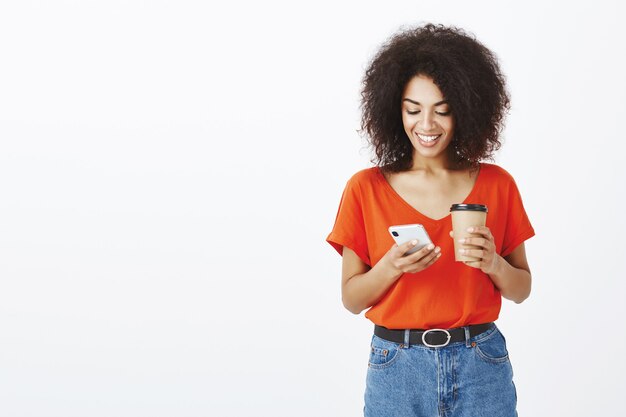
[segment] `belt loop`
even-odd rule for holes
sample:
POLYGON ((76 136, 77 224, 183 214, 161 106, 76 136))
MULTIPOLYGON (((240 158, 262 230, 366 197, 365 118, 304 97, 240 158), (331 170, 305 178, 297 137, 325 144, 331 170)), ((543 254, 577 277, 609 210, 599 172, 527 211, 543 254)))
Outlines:
POLYGON ((408 349, 410 346, 410 329, 405 329, 404 340, 404 347, 408 349))
POLYGON ((463 327, 465 334, 466 347, 469 348, 471 347, 470 338, 471 338, 470 331, 470 327, 468 326, 464 326, 466 327, 463 327))

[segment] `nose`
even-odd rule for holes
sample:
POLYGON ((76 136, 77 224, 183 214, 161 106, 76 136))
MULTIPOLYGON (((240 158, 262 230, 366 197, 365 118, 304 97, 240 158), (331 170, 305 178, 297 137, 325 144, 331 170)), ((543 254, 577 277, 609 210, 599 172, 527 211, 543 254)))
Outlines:
POLYGON ((422 118, 419 124, 422 130, 422 131, 426 133, 431 131, 433 129, 434 125, 433 116, 429 114, 427 113, 429 112, 422 112, 423 117, 422 118))

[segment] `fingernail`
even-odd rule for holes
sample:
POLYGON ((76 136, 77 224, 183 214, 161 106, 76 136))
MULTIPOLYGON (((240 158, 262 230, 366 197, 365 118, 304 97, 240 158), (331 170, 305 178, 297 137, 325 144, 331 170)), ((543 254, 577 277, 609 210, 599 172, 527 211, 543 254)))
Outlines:
POLYGON ((475 230, 473 229, 475 228, 471 227, 467 229, 468 232, 472 232, 475 230))
POLYGON ((461 238, 463 239, 459 239, 458 242, 461 243, 465 243, 466 239, 465 241, 465 238, 461 238))
POLYGON ((460 253, 462 254, 466 252, 466 250, 464 249, 460 249, 459 252, 460 253))
POLYGON ((441 249, 439 248, 441 247, 436 247, 435 250, 436 253, 439 253, 441 249))
POLYGON ((411 243, 412 246, 416 245, 418 242, 417 240, 412 240, 411 243))
POLYGON ((431 250, 435 247, 433 246, 435 245, 431 244, 429 246, 428 244, 428 249, 431 250))

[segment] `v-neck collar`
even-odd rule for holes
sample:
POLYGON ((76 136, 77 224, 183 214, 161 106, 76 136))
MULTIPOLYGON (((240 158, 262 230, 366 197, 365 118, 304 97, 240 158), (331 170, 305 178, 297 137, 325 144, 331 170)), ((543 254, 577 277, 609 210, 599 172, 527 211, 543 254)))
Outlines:
MULTIPOLYGON (((386 189, 398 200, 404 205, 429 223, 436 224, 440 224, 446 221, 450 218, 450 213, 444 217, 439 219, 434 219, 425 215, 411 205, 401 196, 397 192, 391 185, 378 166, 377 165, 376 169, 381 181, 386 189)), ((464 199, 461 203, 467 204, 473 197, 476 192, 484 170, 484 164, 480 163, 479 171, 475 179, 474 184, 468 195, 464 199)))

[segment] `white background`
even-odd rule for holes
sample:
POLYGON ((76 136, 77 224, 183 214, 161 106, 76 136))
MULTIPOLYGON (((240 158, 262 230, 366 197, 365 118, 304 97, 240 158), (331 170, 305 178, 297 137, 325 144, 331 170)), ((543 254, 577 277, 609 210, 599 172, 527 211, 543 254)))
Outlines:
POLYGON ((617 416, 623 414, 625 320, 624 183, 626 176, 623 124, 625 111, 624 12, 618 2, 367 2, 233 2, 219 6, 200 1, 13 1, 0 4, 0 416, 361 416, 371 322, 344 309, 340 300, 340 256, 326 243, 346 180, 356 171, 371 165, 364 140, 358 135, 360 81, 368 61, 383 41, 402 26, 430 21, 464 27, 498 55, 513 98, 502 147, 495 160, 515 177, 537 235, 525 243, 534 279, 532 297, 519 306, 505 301, 499 323, 508 340, 522 416, 617 416))

